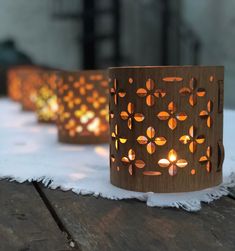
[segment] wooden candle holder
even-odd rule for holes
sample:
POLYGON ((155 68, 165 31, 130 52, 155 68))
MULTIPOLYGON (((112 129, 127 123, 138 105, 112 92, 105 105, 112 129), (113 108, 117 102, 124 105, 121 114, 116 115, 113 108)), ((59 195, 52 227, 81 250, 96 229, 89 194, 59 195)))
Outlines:
POLYGON ((57 116, 58 107, 57 100, 56 89, 58 78, 56 72, 52 71, 45 70, 41 72, 41 77, 42 83, 38 90, 37 89, 36 103, 35 101, 36 107, 36 111, 37 117, 39 122, 44 123, 52 123, 56 122, 57 116))
POLYGON ((33 65, 23 72, 22 76, 21 93, 22 97, 21 98, 22 109, 25 111, 35 111, 36 107, 35 101, 36 103, 37 92, 40 87, 42 83, 41 74, 41 69, 37 67, 33 67, 33 65))
POLYGON ((8 95, 10 99, 17 102, 21 101, 21 95, 22 97, 21 90, 21 86, 22 80, 24 73, 31 67, 29 66, 17 66, 10 68, 7 72, 7 81, 8 95))
POLYGON ((93 71, 65 72, 58 73, 60 80, 58 83, 58 89, 57 93, 58 101, 58 117, 57 121, 59 142, 78 144, 95 144, 108 142, 109 136, 108 111, 108 82, 106 72, 107 71, 95 70, 93 71))
POLYGON ((185 66, 181 67, 170 67, 118 67, 109 69, 110 87, 110 161, 111 183, 116 186, 130 190, 145 192, 184 192, 198 190, 218 185, 222 180, 222 165, 224 157, 223 140, 223 91, 224 67, 185 66))

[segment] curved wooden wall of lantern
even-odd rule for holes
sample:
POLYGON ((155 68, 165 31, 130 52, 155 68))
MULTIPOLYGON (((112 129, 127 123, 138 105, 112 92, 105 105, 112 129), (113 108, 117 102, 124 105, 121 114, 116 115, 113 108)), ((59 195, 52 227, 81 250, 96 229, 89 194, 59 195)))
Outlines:
POLYGON ((109 69, 110 91, 110 161, 111 183, 116 186, 130 190, 146 192, 150 191, 157 192, 181 192, 199 190, 218 185, 222 180, 222 166, 224 155, 222 140, 223 140, 223 89, 224 67, 217 67, 184 66, 186 67, 122 67, 109 69))
POLYGON ((36 112, 38 119, 39 122, 48 123, 53 123, 56 121, 58 108, 57 100, 56 89, 58 78, 58 77, 56 73, 57 72, 45 70, 41 72, 41 77, 42 83, 38 90, 37 89, 36 103, 35 101, 36 107, 36 112))
POLYGON ((22 109, 25 111, 35 111, 36 107, 35 101, 36 103, 37 92, 40 87, 42 83, 41 73, 41 69, 36 67, 30 67, 22 73, 22 77, 21 92, 22 96, 21 99, 22 109))
POLYGON ((58 89, 57 93, 58 101, 58 117, 57 121, 59 141, 61 142, 79 144, 95 144, 108 142, 109 136, 108 111, 108 83, 106 71, 96 70, 92 71, 68 72, 60 72, 61 79, 58 83, 58 89))

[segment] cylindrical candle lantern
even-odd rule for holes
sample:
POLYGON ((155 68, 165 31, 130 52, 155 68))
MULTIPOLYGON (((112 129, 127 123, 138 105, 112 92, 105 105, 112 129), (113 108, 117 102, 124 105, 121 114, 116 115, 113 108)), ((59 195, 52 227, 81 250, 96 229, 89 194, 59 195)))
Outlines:
POLYGON ((57 93, 58 103, 58 117, 57 121, 59 142, 79 144, 95 144, 108 142, 109 137, 108 110, 108 82, 106 74, 106 71, 96 70, 91 71, 67 72, 58 73, 61 79, 58 83, 58 89, 57 93))
POLYGON ((17 101, 17 102, 21 100, 21 87, 22 79, 24 72, 31 66, 17 66, 10 68, 7 72, 7 79, 8 95, 13 101, 17 101))
POLYGON ((179 67, 118 67, 109 69, 110 85, 110 161, 111 183, 116 186, 130 190, 145 192, 158 192, 162 193, 173 192, 184 192, 198 190, 218 185, 222 180, 222 165, 224 156, 223 143, 223 85, 224 67, 189 66, 179 67))
POLYGON ((46 123, 52 123, 56 121, 58 108, 56 92, 56 85, 58 78, 56 72, 45 70, 41 72, 41 79, 42 83, 37 92, 35 105, 36 103, 36 112, 38 119, 39 122, 46 123))
POLYGON ((41 74, 41 69, 37 67, 31 67, 29 68, 23 72, 21 88, 21 92, 22 96, 21 99, 22 109, 26 111, 35 111, 36 107, 35 101, 36 103, 37 92, 40 87, 42 83, 41 74))

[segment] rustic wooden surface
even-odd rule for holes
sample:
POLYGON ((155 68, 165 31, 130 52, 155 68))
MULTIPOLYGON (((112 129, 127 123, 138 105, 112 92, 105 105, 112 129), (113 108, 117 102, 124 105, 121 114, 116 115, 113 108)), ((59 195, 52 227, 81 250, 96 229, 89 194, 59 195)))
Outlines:
POLYGON ((0 181, 0 251, 44 251, 48 250, 53 251, 71 250, 65 234, 61 232, 56 223, 51 216, 45 205, 33 185, 27 184, 17 184, 12 182, 0 181))
POLYGON ((229 197, 225 197, 209 205, 205 204, 200 212, 194 213, 189 213, 182 210, 154 208, 147 207, 145 203, 134 200, 113 201, 89 196, 78 196, 73 193, 47 189, 35 183, 33 185, 16 183, 4 181, 0 181, 0 251, 12 251, 41 250, 45 251, 68 250, 94 251, 98 250, 143 251, 155 250, 162 251, 180 250, 209 251, 235 251, 235 200, 229 197))

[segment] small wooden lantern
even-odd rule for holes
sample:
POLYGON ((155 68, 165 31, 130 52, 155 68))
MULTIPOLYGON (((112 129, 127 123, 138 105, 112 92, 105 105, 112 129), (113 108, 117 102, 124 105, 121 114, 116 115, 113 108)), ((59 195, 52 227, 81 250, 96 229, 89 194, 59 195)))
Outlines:
POLYGON ((67 72, 60 72, 59 74, 61 81, 58 81, 58 89, 57 93, 58 101, 58 117, 57 121, 59 142, 79 144, 95 144, 108 142, 109 137, 108 110, 108 79, 107 81, 106 71, 96 70, 91 71, 67 72))
POLYGON ((41 85, 37 91, 36 100, 35 105, 36 103, 36 112, 38 119, 39 122, 46 123, 53 123, 56 121, 58 108, 56 92, 56 83, 58 79, 58 78, 56 73, 52 71, 47 71, 45 70, 41 72, 41 77, 42 83, 41 85))
POLYGON ((31 66, 17 66, 10 68, 7 72, 7 81, 8 95, 11 99, 11 100, 19 102, 20 100, 21 102, 21 87, 22 79, 24 72, 31 66))
POLYGON ((42 83, 41 74, 41 69, 37 67, 31 67, 29 68, 23 72, 22 77, 21 92, 22 96, 21 99, 22 109, 25 111, 35 111, 36 107, 35 101, 36 103, 37 92, 40 87, 42 83))
POLYGON ((130 190, 145 192, 184 192, 198 190, 218 185, 222 180, 222 165, 224 157, 223 143, 223 91, 224 67, 185 66, 181 67, 170 67, 121 67, 109 69, 110 85, 110 161, 111 183, 116 186, 130 190))

